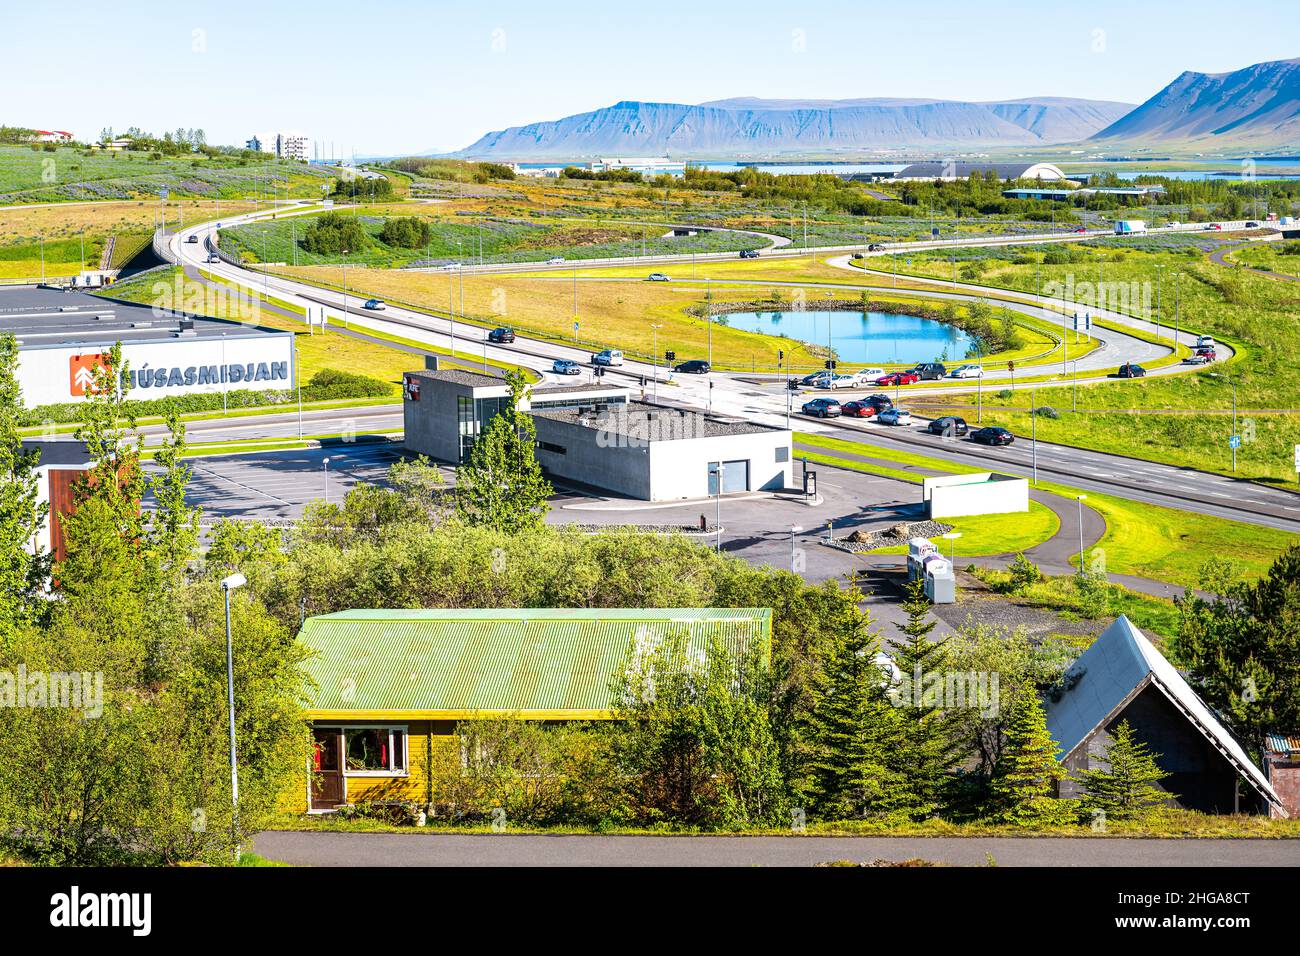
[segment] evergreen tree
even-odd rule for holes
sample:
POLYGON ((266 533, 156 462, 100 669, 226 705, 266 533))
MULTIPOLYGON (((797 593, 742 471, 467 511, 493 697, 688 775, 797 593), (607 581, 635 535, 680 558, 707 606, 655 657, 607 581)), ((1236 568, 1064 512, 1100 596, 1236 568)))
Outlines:
POLYGON ((901 715, 888 699, 888 677, 878 662, 879 641, 869 629, 870 619, 864 616, 837 635, 823 669, 815 682, 809 732, 813 753, 809 763, 812 809, 827 819, 903 815, 912 807, 906 780, 892 759, 901 744, 901 715))
POLYGON ((1007 741, 991 782, 993 816, 998 821, 1027 827, 1055 825, 1070 822, 1074 815, 1071 806, 1053 796, 1054 785, 1067 775, 1058 760, 1059 748, 1049 734, 1041 701, 1036 694, 1026 694, 1018 700, 1007 724, 1007 741))
POLYGON ((1089 810, 1102 810, 1110 819, 1142 819, 1165 805, 1170 795, 1155 784, 1169 775, 1156 763, 1158 755, 1152 753, 1146 745, 1136 739, 1126 719, 1115 727, 1105 753, 1107 768, 1083 771, 1078 778, 1087 791, 1082 804, 1089 810))
POLYGON ((17 380, 18 350, 16 340, 11 332, 0 337, 0 645, 10 639, 17 625, 34 618, 39 608, 39 596, 48 571, 49 557, 33 549, 33 543, 48 514, 48 506, 40 502, 36 471, 40 454, 22 450, 18 426, 22 405, 21 390, 17 380))
POLYGON ((910 812, 916 820, 928 817, 943 805, 946 791, 951 781, 951 773, 960 758, 955 739, 956 728, 946 709, 953 703, 943 698, 950 665, 945 641, 931 641, 930 635, 936 625, 930 617, 931 606, 920 578, 908 585, 906 597, 901 606, 908 616, 907 622, 899 626, 906 640, 895 641, 897 665, 902 673, 902 686, 894 691, 894 703, 899 708, 901 719, 900 745, 892 754, 891 761, 897 772, 906 780, 912 801, 910 812))
POLYGON ((494 528, 510 534, 540 528, 549 508, 548 499, 554 490, 543 474, 535 456, 536 433, 532 418, 518 410, 527 393, 527 384, 522 372, 512 371, 505 374, 510 393, 507 406, 498 413, 475 440, 465 463, 458 467, 456 493, 457 513, 467 524, 494 528))

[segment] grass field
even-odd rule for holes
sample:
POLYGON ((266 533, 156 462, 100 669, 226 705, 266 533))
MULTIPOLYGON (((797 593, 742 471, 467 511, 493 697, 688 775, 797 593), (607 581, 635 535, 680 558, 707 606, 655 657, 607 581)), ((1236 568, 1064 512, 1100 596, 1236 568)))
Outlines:
MULTIPOLYGON (((112 267, 119 269, 149 245, 159 211, 159 201, 136 200, 127 202, 52 203, 28 207, 0 207, 0 278, 33 278, 41 276, 41 240, 44 239, 44 272, 47 277, 70 276, 84 268, 97 270, 108 238, 115 237, 112 267)), ((242 201, 219 202, 211 200, 168 200, 166 207, 167 220, 172 225, 190 224, 252 211, 255 205, 242 201)))
POLYGON ((17 146, 0 146, 0 204, 143 198, 156 198, 164 186, 175 196, 242 198, 247 194, 262 193, 270 197, 273 185, 281 198, 321 198, 321 185, 332 183, 337 175, 320 167, 272 160, 252 162, 230 157, 207 158, 199 154, 185 157, 152 158, 150 152, 93 152, 65 146, 49 151, 17 146))
POLYGON ((1266 269, 1284 275, 1300 277, 1300 244, 1293 241, 1256 243, 1234 249, 1228 255, 1228 259, 1251 267, 1266 269))
MULTIPOLYGON (((1258 578, 1286 548, 1295 542, 1295 536, 1281 531, 1180 510, 1134 502, 1107 495, 1088 492, 1087 504, 1103 516, 1108 530, 1088 554, 1090 562, 1100 560, 1108 572, 1128 574, 1193 587, 1199 585, 1201 567, 1212 559, 1229 558, 1244 577, 1258 578)), ((918 467, 954 474, 967 474, 983 470, 921 455, 859 443, 808 436, 819 445, 893 463, 891 468, 825 455, 825 463, 919 483, 922 476, 907 467, 918 467)), ((1076 488, 1040 481, 1037 488, 1070 497, 1082 493, 1076 488)))
MULTIPOLYGON (((534 262, 556 257, 579 260, 630 256, 684 254, 759 248, 768 244, 762 237, 724 232, 705 232, 694 236, 666 237, 664 227, 644 227, 610 221, 532 221, 525 218, 452 216, 437 205, 413 203, 347 208, 345 214, 358 216, 370 240, 367 248, 351 251, 347 262, 378 267, 425 266, 456 262, 534 262), (432 235, 428 244, 414 249, 386 245, 379 237, 385 217, 416 216, 429 220, 432 235)), ((249 262, 278 262, 302 265, 339 263, 341 255, 311 253, 303 245, 303 236, 315 217, 300 217, 287 221, 255 223, 224 229, 221 233, 222 248, 249 262)))

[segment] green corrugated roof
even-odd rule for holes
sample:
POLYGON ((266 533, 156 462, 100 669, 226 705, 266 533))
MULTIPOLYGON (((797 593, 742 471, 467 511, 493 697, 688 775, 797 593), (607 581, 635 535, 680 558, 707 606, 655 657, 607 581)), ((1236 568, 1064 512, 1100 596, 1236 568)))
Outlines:
POLYGON ((355 610, 308 618, 298 638, 315 652, 305 666, 317 686, 308 709, 316 712, 369 714, 387 712, 593 712, 609 710, 609 684, 633 644, 681 635, 690 651, 703 652, 715 637, 731 648, 767 644, 770 636, 770 609, 571 609, 355 610))

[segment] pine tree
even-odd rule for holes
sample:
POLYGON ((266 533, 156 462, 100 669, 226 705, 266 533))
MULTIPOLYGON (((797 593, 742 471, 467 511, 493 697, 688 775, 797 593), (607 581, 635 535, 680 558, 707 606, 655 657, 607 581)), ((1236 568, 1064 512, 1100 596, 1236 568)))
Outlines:
POLYGON ((475 440, 465 463, 457 469, 457 514, 470 526, 484 526, 508 533, 534 530, 542 525, 553 489, 543 475, 535 456, 536 432, 531 418, 517 408, 526 396, 527 385, 522 372, 506 372, 510 393, 507 407, 502 409, 475 440))
POLYGON ((930 617, 931 604, 925 593, 923 580, 917 579, 908 586, 907 595, 901 606, 908 616, 907 623, 898 626, 907 639, 893 642, 897 648, 896 663, 902 673, 902 685, 893 696, 901 717, 900 746, 891 755, 891 765, 907 781, 912 803, 910 811, 915 819, 925 819, 943 805, 946 790, 951 782, 951 773, 959 758, 955 742, 955 723, 946 710, 953 702, 944 700, 943 690, 950 667, 946 641, 931 641, 930 635, 936 625, 930 617))
POLYGON ((40 502, 36 470, 40 454, 22 450, 18 426, 22 406, 21 389, 17 380, 18 352, 17 341, 11 332, 0 337, 0 646, 9 639, 18 625, 33 618, 38 608, 38 599, 49 568, 49 556, 28 548, 48 515, 48 506, 40 502))
POLYGON ((1056 825, 1068 822, 1075 816, 1071 806, 1053 796, 1054 785, 1067 775, 1058 760, 1059 748, 1048 732, 1044 710, 1037 694, 1027 693, 1019 699, 1007 724, 1007 742, 991 782, 993 816, 998 821, 1027 827, 1056 825))
POLYGON ((880 642, 869 629, 869 620, 865 616, 836 637, 820 676, 816 681, 808 736, 814 752, 809 762, 809 790, 815 812, 827 819, 901 815, 911 809, 906 780, 894 766, 890 756, 899 748, 901 717, 887 696, 887 677, 876 659, 880 642))
POLYGON ((1153 754, 1146 745, 1137 739, 1127 721, 1121 721, 1115 728, 1105 752, 1106 768, 1083 771, 1078 778, 1088 792, 1082 802, 1086 809, 1103 811, 1109 819, 1142 819, 1166 804, 1171 795, 1155 785, 1170 774, 1161 769, 1157 762, 1158 754, 1153 754))

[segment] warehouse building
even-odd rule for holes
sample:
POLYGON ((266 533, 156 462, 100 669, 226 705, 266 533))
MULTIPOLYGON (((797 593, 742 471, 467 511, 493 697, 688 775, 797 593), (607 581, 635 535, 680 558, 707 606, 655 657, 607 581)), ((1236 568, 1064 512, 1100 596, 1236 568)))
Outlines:
POLYGON ((290 812, 327 812, 363 801, 407 801, 433 808, 441 797, 434 782, 438 767, 473 757, 459 753, 458 722, 500 718, 550 722, 608 720, 615 715, 611 684, 624 669, 669 651, 684 660, 703 659, 717 642, 732 653, 770 654, 771 611, 767 609, 563 609, 355 610, 307 618, 297 639, 311 653, 304 664, 311 688, 307 711, 314 742, 310 767, 284 802, 290 812))
MULTIPOLYGON (((721 493, 783 490, 792 486, 792 432, 740 420, 633 400, 627 388, 600 384, 541 385, 529 391, 523 409, 531 414, 537 433, 537 460, 551 478, 619 495, 651 502, 702 498, 721 493)), ((500 377, 458 370, 408 372, 404 378, 405 446, 411 452, 454 463, 464 462, 475 439, 509 401, 509 389, 500 377)))
POLYGON ((1119 616, 1075 662, 1063 676, 1062 689, 1046 701, 1047 727, 1071 776, 1060 782, 1060 797, 1083 796, 1077 776, 1082 771, 1105 766, 1105 752, 1117 723, 1127 720, 1137 740, 1148 747, 1167 776, 1159 785, 1167 792, 1170 805, 1210 814, 1265 813, 1285 814, 1284 803, 1267 778, 1236 739, 1173 666, 1125 616, 1119 616))
POLYGON ((13 332, 19 344, 18 378, 27 408, 79 400, 94 388, 95 370, 106 365, 108 350, 119 341, 128 367, 122 380, 134 399, 252 389, 289 389, 295 384, 293 333, 231 321, 195 317, 90 295, 81 291, 47 288, 20 287, 0 290, 0 332, 13 332))

